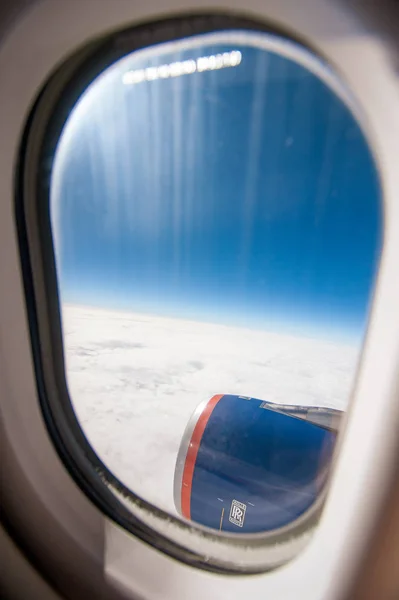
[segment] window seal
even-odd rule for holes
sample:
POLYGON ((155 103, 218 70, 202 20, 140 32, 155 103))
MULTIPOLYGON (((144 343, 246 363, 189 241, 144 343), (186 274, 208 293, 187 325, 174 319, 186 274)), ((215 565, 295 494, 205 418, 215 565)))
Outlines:
MULTIPOLYGON (((164 553, 188 565, 212 572, 231 575, 261 573, 276 567, 258 566, 242 568, 214 560, 179 543, 154 529, 130 511, 118 495, 163 519, 170 521, 171 516, 165 511, 142 499, 131 491, 110 471, 93 450, 82 430, 73 410, 66 383, 59 299, 49 209, 50 180, 55 149, 62 129, 75 104, 89 84, 106 68, 130 52, 160 43, 218 31, 242 30, 279 35, 298 43, 326 63, 317 51, 291 33, 270 25, 238 15, 214 12, 179 16, 144 24, 100 37, 79 49, 54 71, 39 93, 28 116, 20 142, 18 159, 15 171, 15 215, 20 258, 35 375, 40 405, 47 428, 57 452, 73 479, 94 504, 108 517, 130 533, 164 553)), ((270 545, 290 540, 294 536, 305 538, 318 522, 324 502, 324 495, 310 515, 285 534, 267 534, 270 545)), ((187 530, 199 531, 198 527, 174 520, 187 530)), ((215 539, 215 534, 201 530, 201 535, 211 540, 215 539)))

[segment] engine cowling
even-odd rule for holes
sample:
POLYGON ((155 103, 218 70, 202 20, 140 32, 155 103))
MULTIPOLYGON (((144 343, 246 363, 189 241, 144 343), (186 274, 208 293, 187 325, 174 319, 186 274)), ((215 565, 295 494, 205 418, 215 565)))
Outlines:
POLYGON ((330 469, 337 430, 342 412, 327 408, 280 405, 253 398, 234 395, 215 395, 210 400, 200 404, 190 419, 183 436, 176 463, 174 489, 175 504, 179 513, 186 518, 213 529, 235 533, 255 533, 275 530, 290 524, 306 512, 315 502, 325 485, 330 469))

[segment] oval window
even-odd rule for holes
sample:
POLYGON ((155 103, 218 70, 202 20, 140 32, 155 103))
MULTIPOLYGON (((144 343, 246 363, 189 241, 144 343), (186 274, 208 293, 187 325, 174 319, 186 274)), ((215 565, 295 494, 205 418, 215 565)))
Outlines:
POLYGON ((71 111, 57 145, 51 178, 50 211, 61 305, 67 383, 75 414, 94 451, 125 486, 154 505, 215 532, 238 535, 277 531, 304 517, 324 496, 339 426, 347 409, 365 329, 383 231, 377 172, 366 139, 354 115, 353 101, 327 65, 297 45, 270 34, 229 31, 202 35, 133 52, 107 67, 88 87, 71 111))

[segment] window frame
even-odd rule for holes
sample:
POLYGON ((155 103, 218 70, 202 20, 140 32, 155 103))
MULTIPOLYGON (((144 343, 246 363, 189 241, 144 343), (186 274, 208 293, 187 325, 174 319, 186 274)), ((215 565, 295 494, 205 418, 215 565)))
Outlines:
MULTIPOLYGON (((39 350, 44 353, 46 360, 54 362, 54 368, 56 373, 59 373, 60 366, 56 364, 56 360, 52 354, 52 348, 50 343, 44 351, 43 346, 43 337, 41 337, 39 342, 38 331, 44 324, 40 325, 41 319, 47 322, 48 316, 56 322, 60 320, 56 310, 49 308, 45 311, 40 304, 40 302, 43 298, 38 291, 38 286, 45 285, 44 281, 40 281, 40 277, 37 276, 37 272, 35 270, 35 278, 32 278, 31 283, 27 282, 27 277, 26 273, 32 268, 26 264, 26 255, 23 247, 29 238, 29 233, 27 230, 26 223, 21 223, 20 218, 17 218, 19 238, 22 248, 22 267, 24 275, 24 281, 26 294, 30 299, 35 297, 37 305, 40 305, 40 311, 36 311, 36 315, 31 309, 28 303, 28 308, 30 311, 29 316, 31 331, 33 355, 37 356, 38 349, 39 350), (41 317, 38 316, 38 312, 42 313, 41 317), (35 317, 39 323, 35 322, 35 317)), ((43 400, 43 394, 50 393, 48 386, 44 381, 43 373, 41 373, 39 367, 42 369, 44 365, 36 365, 36 373, 39 383, 39 390, 41 399, 43 400)), ((40 253, 39 249, 34 250, 32 245, 31 247, 31 258, 34 257, 32 262, 39 261, 40 259, 40 253)), ((29 184, 34 182, 29 178, 33 176, 31 171, 30 175, 25 173, 24 184, 29 187, 29 184)), ((54 384, 53 388, 50 392, 54 393, 60 393, 57 384, 54 384)), ((23 162, 19 168, 23 168, 27 165, 23 162)), ((46 365, 47 371, 51 366, 46 365)), ((190 559, 188 560, 189 564, 193 564, 190 559)), ((45 246, 46 242, 44 239, 42 242, 45 246)), ((53 431, 52 435, 56 435, 57 433, 53 431)), ((210 568, 208 563, 205 568, 210 568)), ((32 126, 31 120, 28 125, 32 126)), ((28 140, 24 139, 23 144, 27 141, 28 140)), ((32 165, 29 167, 34 171, 32 165)), ((17 205, 17 215, 19 210, 17 205)), ((55 343, 60 343, 60 339, 55 343)), ((149 542, 156 546, 152 541, 149 542)), ((33 152, 34 148, 29 150, 33 152)), ((44 226, 42 222, 40 226, 44 226)), ((136 531, 134 535, 138 535, 136 531)), ((19 194, 22 192, 19 189, 19 194)), ((55 86, 55 79, 53 82, 55 86)), ((222 27, 225 29, 225 25, 222 27)), ((54 287, 52 291, 54 293, 54 287)))

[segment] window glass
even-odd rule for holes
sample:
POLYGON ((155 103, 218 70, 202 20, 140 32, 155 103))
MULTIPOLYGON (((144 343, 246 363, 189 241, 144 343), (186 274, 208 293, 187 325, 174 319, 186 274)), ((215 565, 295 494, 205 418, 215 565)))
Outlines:
POLYGON ((324 493, 337 433, 348 404, 364 336, 381 241, 380 189, 370 149, 350 107, 352 101, 326 66, 299 47, 269 35, 233 32, 205 35, 132 53, 110 66, 90 84, 69 115, 56 149, 52 171, 50 207, 62 317, 66 375, 71 400, 79 423, 96 453, 119 479, 139 496, 174 514, 221 532, 250 533, 279 529, 302 517, 324 493))

